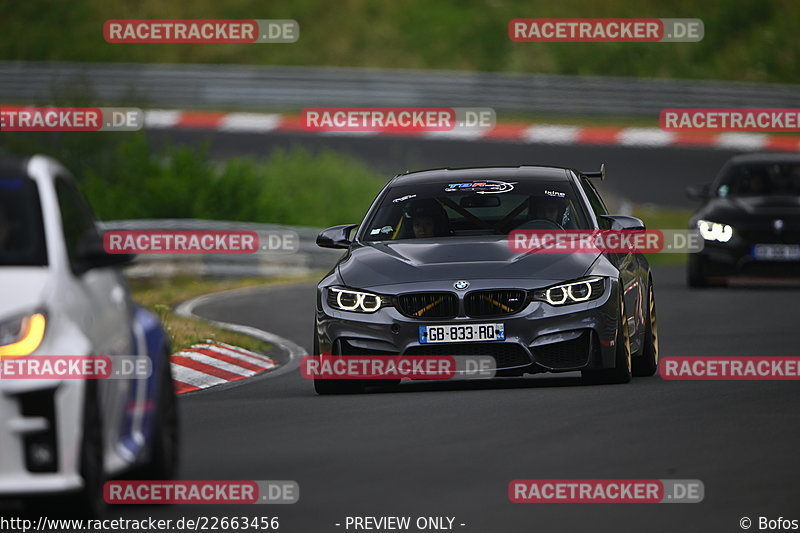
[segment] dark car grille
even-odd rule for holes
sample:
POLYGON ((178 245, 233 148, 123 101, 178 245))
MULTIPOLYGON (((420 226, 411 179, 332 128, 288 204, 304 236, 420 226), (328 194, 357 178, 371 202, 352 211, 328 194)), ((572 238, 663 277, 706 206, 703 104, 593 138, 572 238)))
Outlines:
POLYGON ((548 368, 555 369, 560 369, 577 368, 585 366, 589 361, 593 347, 592 337, 591 333, 585 331, 578 337, 571 340, 539 346, 534 346, 532 349, 534 357, 537 362, 548 368))
POLYGON ((476 317, 498 316, 516 313, 521 310, 525 303, 526 299, 526 295, 525 291, 519 290, 487 290, 485 291, 475 291, 468 294, 465 299, 465 308, 467 316, 476 317))
POLYGON ((800 222, 794 221, 788 221, 777 216, 773 219, 765 220, 757 224, 734 225, 734 233, 738 235, 741 240, 749 244, 768 243, 783 243, 792 244, 800 243, 800 222), (784 226, 781 231, 775 231, 773 224, 776 219, 784 220, 784 226))
POLYGON ((405 315, 414 318, 452 318, 457 315, 458 307, 458 302, 456 296, 451 293, 413 293, 400 295, 397 300, 399 310, 405 315))
POLYGON ((436 343, 411 347, 406 350, 405 355, 454 356, 492 356, 495 360, 497 369, 525 366, 531 364, 531 360, 525 349, 517 343, 509 342, 495 342, 493 343, 436 343))

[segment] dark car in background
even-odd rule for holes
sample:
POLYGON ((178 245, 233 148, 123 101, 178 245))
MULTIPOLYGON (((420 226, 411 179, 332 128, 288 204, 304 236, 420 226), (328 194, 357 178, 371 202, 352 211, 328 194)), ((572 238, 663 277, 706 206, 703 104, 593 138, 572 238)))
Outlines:
MULTIPOLYGON (((657 367, 658 347, 653 284, 648 262, 642 254, 587 252, 539 253, 514 251, 509 245, 509 233, 515 230, 644 230, 644 223, 635 217, 609 215, 589 176, 602 177, 605 172, 583 173, 565 168, 533 166, 434 170, 398 175, 380 192, 352 240, 349 235, 356 225, 337 226, 321 232, 316 244, 348 251, 318 286, 314 348, 316 355, 488 356, 494 359, 499 377, 529 373, 579 371, 591 381, 624 383, 634 375, 652 375, 657 367)), ((365 385, 354 380, 315 379, 317 393, 357 392, 365 385)))
POLYGON ((698 229, 705 240, 702 252, 690 254, 687 270, 687 283, 692 287, 726 284, 731 277, 766 278, 800 278, 800 155, 788 154, 748 154, 734 157, 726 163, 713 183, 689 188, 686 193, 691 197, 703 200, 703 204, 690 219, 690 229, 698 229))

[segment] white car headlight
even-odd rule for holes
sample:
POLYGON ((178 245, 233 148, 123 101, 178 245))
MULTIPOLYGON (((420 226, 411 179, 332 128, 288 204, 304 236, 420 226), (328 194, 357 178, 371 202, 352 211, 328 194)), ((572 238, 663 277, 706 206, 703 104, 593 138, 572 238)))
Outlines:
POLYGON ((560 284, 544 289, 538 290, 534 292, 534 298, 538 300, 547 302, 551 305, 556 306, 566 305, 594 300, 600 297, 604 293, 605 287, 605 282, 604 278, 596 277, 592 277, 581 280, 560 284))
POLYGON ((42 342, 46 326, 46 317, 41 311, 4 320, 0 322, 0 359, 27 356, 34 352, 42 342))
POLYGON ((732 238, 733 230, 730 225, 703 220, 697 220, 697 227, 701 234, 701 235, 705 240, 723 242, 727 242, 732 238))
POLYGON ((367 313, 371 313, 375 312, 382 307, 389 305, 389 299, 380 295, 368 292, 336 287, 328 288, 328 304, 333 308, 345 311, 367 313))

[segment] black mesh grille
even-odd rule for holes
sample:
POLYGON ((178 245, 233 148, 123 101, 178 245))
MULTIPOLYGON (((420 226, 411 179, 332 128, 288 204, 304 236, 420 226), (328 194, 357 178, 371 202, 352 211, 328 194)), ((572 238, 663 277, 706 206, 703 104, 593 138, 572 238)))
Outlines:
POLYGON ((519 290, 489 290, 485 291, 475 291, 468 294, 465 299, 465 303, 466 315, 474 317, 479 317, 498 316, 516 313, 521 310, 525 303, 526 299, 526 295, 525 291, 519 290))
POLYGON ((588 332, 584 331, 579 337, 568 341, 554 343, 541 346, 536 346, 532 348, 533 353, 535 360, 547 368, 558 369, 579 368, 588 364, 592 349, 592 335, 588 332))
POLYGON ((339 350, 336 352, 341 355, 365 356, 392 355, 397 355, 397 352, 390 352, 382 350, 370 349, 355 346, 346 340, 340 340, 339 350))
POLYGON ((454 294, 450 293, 412 293, 400 295, 398 298, 399 309, 404 315, 415 318, 454 318, 457 314, 458 306, 458 302, 454 294))
POLYGON ((511 342, 495 342, 491 343, 463 343, 441 344, 437 343, 411 347, 406 351, 404 355, 420 355, 443 356, 492 356, 495 360, 497 369, 525 366, 531 364, 531 360, 527 352, 521 345, 511 342))

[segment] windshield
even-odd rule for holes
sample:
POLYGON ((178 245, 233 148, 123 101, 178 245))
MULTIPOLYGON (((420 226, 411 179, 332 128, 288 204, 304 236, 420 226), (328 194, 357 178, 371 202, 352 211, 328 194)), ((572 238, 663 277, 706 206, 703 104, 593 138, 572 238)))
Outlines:
POLYGON ((363 241, 373 241, 489 235, 505 235, 514 230, 588 229, 585 214, 570 184, 565 181, 529 181, 521 182, 473 179, 454 182, 438 182, 394 187, 384 196, 380 206, 367 224, 362 235, 363 241))
POLYGON ((785 195, 796 196, 800 195, 800 162, 793 163, 751 163, 732 166, 721 178, 716 190, 718 196, 724 198, 742 196, 770 196, 785 195))
POLYGON ((47 258, 42 216, 37 186, 32 180, 24 178, 6 178, 0 177, 0 266, 43 266, 47 264, 47 258))

